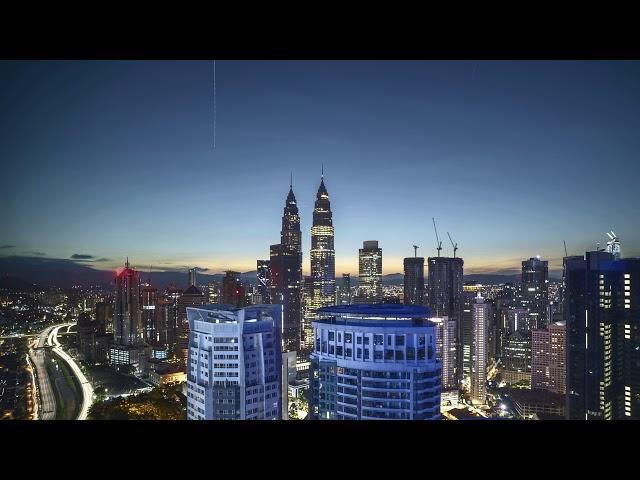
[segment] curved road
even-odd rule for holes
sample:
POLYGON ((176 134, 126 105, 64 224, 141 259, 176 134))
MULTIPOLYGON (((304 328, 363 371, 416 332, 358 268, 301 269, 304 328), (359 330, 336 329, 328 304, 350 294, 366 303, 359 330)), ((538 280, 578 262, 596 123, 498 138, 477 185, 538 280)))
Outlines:
POLYGON ((45 347, 53 347, 52 350, 68 364, 71 370, 78 380, 82 390, 82 404, 77 419, 80 420, 85 420, 93 400, 94 393, 93 388, 73 358, 66 353, 62 348, 58 340, 58 333, 61 328, 67 327, 67 332, 75 322, 49 327, 39 334, 37 348, 30 351, 31 357, 37 369, 38 389, 42 404, 41 420, 51 420, 55 419, 56 409, 56 402, 49 377, 46 369, 45 360, 45 347))

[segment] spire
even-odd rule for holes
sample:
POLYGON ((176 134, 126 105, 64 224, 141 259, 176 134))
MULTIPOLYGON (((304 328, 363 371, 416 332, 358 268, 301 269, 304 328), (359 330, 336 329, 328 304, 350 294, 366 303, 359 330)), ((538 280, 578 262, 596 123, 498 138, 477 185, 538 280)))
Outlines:
POLYGON ((321 165, 321 179, 323 179, 324 173, 323 162, 321 165))
POLYGON ((290 172, 290 188, 292 191, 292 172, 290 172))
POLYGON ((125 264, 126 268, 130 268, 129 267, 128 255, 126 258, 126 262, 125 264))

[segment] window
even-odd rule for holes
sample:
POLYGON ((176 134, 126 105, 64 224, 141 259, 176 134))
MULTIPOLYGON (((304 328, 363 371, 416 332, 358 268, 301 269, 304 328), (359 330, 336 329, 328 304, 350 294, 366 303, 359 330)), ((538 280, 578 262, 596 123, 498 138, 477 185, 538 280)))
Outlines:
POLYGON ((332 355, 335 353, 334 349, 334 345, 330 345, 329 348, 329 354, 332 355))
POLYGON ((368 336, 365 336, 363 340, 364 344, 365 345, 369 345, 369 340, 370 340, 368 336))
POLYGON ((345 356, 349 358, 353 357, 352 356, 352 349, 350 348, 345 348, 345 356))
POLYGON ((344 342, 347 343, 352 343, 352 333, 345 333, 344 338, 344 342))
POLYGON ((387 337, 387 344, 388 346, 392 345, 392 337, 393 336, 389 335, 387 337))
MULTIPOLYGON (((379 351, 375 351, 374 354, 374 359, 377 360, 382 360, 383 356, 383 352, 379 351)), ((369 350, 364 350, 367 351, 369 350)))
POLYGON ((397 335, 395 339, 395 345, 398 346, 404 346, 405 342, 405 336, 403 335, 397 335))
POLYGON ((370 359, 370 350, 367 348, 365 348, 364 351, 364 359, 370 359))
POLYGON ((357 338, 356 336, 356 342, 358 345, 362 344, 362 337, 358 336, 357 338))
POLYGON ((328 334, 328 340, 330 341, 334 341, 335 337, 335 332, 333 331, 329 331, 328 334))
MULTIPOLYGON (((336 355, 341 356, 343 355, 343 347, 339 345, 337 346, 336 347, 336 355)), ((332 346, 331 348, 333 348, 332 346)))
POLYGON ((357 348, 357 357, 358 359, 362 358, 362 350, 361 348, 357 348))
POLYGON ((384 339, 383 335, 379 335, 378 334, 374 335, 374 345, 383 345, 384 343, 384 339))

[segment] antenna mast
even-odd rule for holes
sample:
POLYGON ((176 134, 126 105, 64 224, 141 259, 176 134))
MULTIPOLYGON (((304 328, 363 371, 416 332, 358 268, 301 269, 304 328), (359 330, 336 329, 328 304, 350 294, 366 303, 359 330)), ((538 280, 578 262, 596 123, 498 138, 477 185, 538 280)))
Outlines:
POLYGON ((420 247, 416 245, 413 245, 414 251, 414 257, 417 257, 417 249, 420 247))

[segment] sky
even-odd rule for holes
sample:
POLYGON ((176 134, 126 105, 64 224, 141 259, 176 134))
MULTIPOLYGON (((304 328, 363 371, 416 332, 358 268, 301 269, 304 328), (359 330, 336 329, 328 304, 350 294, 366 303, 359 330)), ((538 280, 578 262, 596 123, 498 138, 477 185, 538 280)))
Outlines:
POLYGON ((214 146, 214 61, 0 61, 0 256, 17 255, 68 259, 108 270, 122 264, 127 255, 134 266, 161 270, 197 266, 212 272, 255 270, 256 259, 269 258, 269 245, 278 243, 283 209, 291 173, 301 216, 305 273, 309 271, 310 232, 313 206, 322 168, 332 207, 335 230, 336 274, 358 272, 358 251, 364 240, 378 240, 383 250, 383 273, 402 272, 402 257, 412 256, 414 243, 422 257, 437 255, 432 220, 435 216, 445 255, 452 255, 449 231, 469 273, 515 273, 522 260, 538 254, 550 261, 550 269, 560 268, 565 239, 570 254, 580 254, 606 241, 605 231, 612 229, 620 236, 624 256, 640 255, 640 191, 637 185, 640 172, 640 61, 216 61, 214 146))

